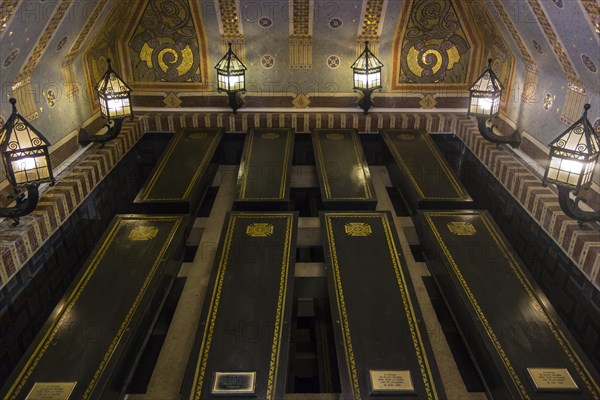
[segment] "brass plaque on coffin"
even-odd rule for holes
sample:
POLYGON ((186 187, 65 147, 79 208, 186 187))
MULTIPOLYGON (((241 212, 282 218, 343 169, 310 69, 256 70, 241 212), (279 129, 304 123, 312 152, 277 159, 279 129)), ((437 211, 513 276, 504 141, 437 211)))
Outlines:
POLYGON ((36 382, 27 396, 25 400, 68 400, 75 387, 77 382, 36 382))
POLYGON ((410 371, 406 370, 369 370, 370 377, 371 393, 373 395, 388 395, 413 393, 415 390, 413 385, 410 371))
POLYGON ((538 391, 578 391, 579 388, 569 372, 566 368, 527 368, 530 377, 537 392, 538 391))
POLYGON ((253 396, 255 393, 256 372, 215 372, 213 387, 212 386, 211 394, 216 395, 246 395, 253 396))

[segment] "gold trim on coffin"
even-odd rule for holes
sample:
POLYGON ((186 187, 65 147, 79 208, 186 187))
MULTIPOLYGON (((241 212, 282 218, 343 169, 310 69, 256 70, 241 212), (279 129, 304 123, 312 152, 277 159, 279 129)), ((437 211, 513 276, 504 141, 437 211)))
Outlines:
MULTIPOLYGON (((61 310, 47 330, 40 342, 19 374, 14 383, 7 393, 4 400, 15 399, 27 382, 39 362, 49 348, 52 341, 64 323, 63 317, 71 311, 98 267, 106 252, 114 240, 120 227, 126 221, 133 220, 130 218, 119 219, 109 232, 104 242, 90 263, 87 269, 66 301, 61 310)), ((98 381, 122 337, 126 333, 130 321, 155 274, 158 267, 162 261, 165 253, 177 231, 182 221, 180 217, 157 217, 143 218, 144 221, 158 221, 171 220, 175 222, 161 249, 158 254, 156 260, 146 278, 125 318, 96 371, 86 390, 83 395, 82 400, 89 399, 98 381)))
MULTIPOLYGON (((423 137, 424 141, 437 161, 446 176, 459 197, 427 197, 428 199, 447 200, 460 200, 469 197, 462 188, 448 168, 446 162, 441 158, 438 150, 433 144, 429 135, 426 131, 423 131, 423 137)), ((399 133, 403 130, 396 130, 392 129, 383 131, 382 135, 385 141, 393 155, 395 160, 405 176, 407 176, 417 192, 418 196, 422 199, 426 198, 426 197, 423 191, 413 175, 404 162, 394 142, 390 136, 390 132, 395 132, 399 133)), ((414 139, 416 140, 420 131, 418 129, 414 135, 414 139)))
MULTIPOLYGON (((294 135, 292 131, 288 131, 286 139, 284 161, 283 159, 281 178, 278 197, 246 197, 246 193, 248 182, 248 174, 244 175, 241 185, 239 198, 245 200, 284 200, 285 198, 286 186, 291 148, 292 139, 294 135)), ((242 158, 244 161, 251 160, 251 157, 254 141, 255 130, 252 130, 248 138, 248 151, 244 150, 244 154, 242 158)), ((279 138, 279 133, 271 132, 266 132, 261 135, 262 139, 273 140, 279 138)))
MULTIPOLYGON (((358 134, 351 130, 348 132, 352 137, 357 164, 360 164, 364 179, 363 181, 363 185, 365 196, 363 197, 332 197, 326 170, 325 168, 326 164, 324 160, 320 140, 320 136, 318 132, 313 133, 316 137, 314 141, 315 145, 315 150, 317 161, 320 165, 322 172, 318 178, 322 180, 325 191, 325 198, 335 200, 372 200, 373 198, 368 183, 369 172, 365 171, 365 167, 361 160, 358 146, 361 146, 358 140, 358 134)), ((346 131, 343 128, 342 131, 346 131)))
MULTIPOLYGON (((431 217, 453 217, 462 216, 458 213, 446 212, 426 212, 424 216, 441 248, 444 255, 451 265, 456 276, 469 299, 482 324, 515 385, 518 389, 523 400, 530 399, 528 393, 507 356, 490 324, 460 270, 431 217)), ((596 399, 600 399, 600 387, 595 383, 587 369, 581 361, 562 332, 547 313, 544 307, 540 306, 545 321, 567 357, 571 361, 579 376, 596 399)), ((495 230, 485 214, 469 214, 479 216, 494 241, 503 254, 531 301, 539 305, 543 304, 520 267, 519 264, 495 230)))
MULTIPOLYGON (((141 199, 149 201, 152 200, 157 201, 180 200, 184 200, 189 198, 190 194, 200 175, 205 170, 209 155, 213 156, 213 151, 219 142, 223 134, 222 130, 219 127, 214 133, 213 139, 203 158, 190 182, 182 196, 179 198, 157 198, 149 197, 150 192, 152 191, 177 145, 185 135, 185 133, 177 133, 175 138, 171 139, 174 141, 168 147, 160 161, 160 163, 152 177, 148 185, 141 195, 141 199)), ((191 137, 194 136, 203 134, 200 132, 197 132, 188 134, 188 138, 198 139, 198 137, 191 137)), ((195 127, 190 129, 198 130, 195 127)), ((191 128, 182 128, 186 130, 191 128)))
POLYGON ((421 375, 428 399, 439 399, 424 345, 418 325, 418 321, 413 307, 404 273, 398 256, 401 252, 396 246, 389 221, 384 214, 329 213, 325 215, 325 225, 327 233, 335 288, 336 300, 341 321, 341 330, 350 381, 351 381, 353 400, 362 400, 359 383, 358 370, 355 361, 348 315, 347 313, 336 249, 332 218, 340 218, 381 219, 388 247, 399 289, 403 302, 404 311, 406 316, 416 356, 419 364, 421 375))
POLYGON ((237 219, 276 218, 287 219, 286 230, 282 257, 281 270, 272 344, 267 383, 267 395, 266 400, 276 400, 274 396, 277 385, 277 375, 283 327, 283 316, 285 312, 285 302, 289 269, 289 261, 292 235, 293 215, 261 214, 235 215, 231 217, 228 224, 220 259, 214 288, 212 293, 206 325, 204 330, 197 364, 195 369, 192 387, 190 394, 190 400, 200 400, 204 382, 209 353, 216 322, 228 260, 231 249, 237 219))

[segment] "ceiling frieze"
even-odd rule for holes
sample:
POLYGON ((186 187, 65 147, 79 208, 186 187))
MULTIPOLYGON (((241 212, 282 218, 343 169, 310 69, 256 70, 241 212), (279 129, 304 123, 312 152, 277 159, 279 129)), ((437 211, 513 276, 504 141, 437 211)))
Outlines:
POLYGON ((14 14, 19 0, 4 0, 0 5, 0 39, 3 35, 4 31, 8 25, 9 21, 14 14))
POLYGON ((289 7, 290 18, 289 31, 290 29, 289 43, 290 69, 312 69, 312 44, 313 26, 314 0, 291 0, 289 7))
POLYGON ((75 42, 68 53, 63 61, 63 66, 69 65, 73 62, 79 51, 83 43, 87 37, 107 3, 108 3, 108 0, 99 0, 91 15, 89 17, 86 23, 79 34, 75 42))
POLYGON ((584 9, 587 13, 590 21, 594 29, 598 40, 600 37, 600 3, 598 3, 598 0, 581 0, 580 2, 584 9))
POLYGON ((239 0, 214 0, 216 12, 217 12, 218 23, 222 44, 222 53, 225 54, 228 49, 228 43, 232 43, 232 49, 243 62, 245 59, 245 52, 243 27, 240 21, 240 4, 239 0))
POLYGON ((388 0, 367 0, 363 2, 361 14, 361 22, 357 36, 357 55, 363 51, 365 41, 369 41, 370 45, 370 49, 374 54, 378 55, 378 47, 381 36, 386 7, 387 9, 388 0))
POLYGON ((27 61, 15 80, 17 83, 30 76, 37 66, 48 45, 56 30, 67 13, 67 11, 73 2, 73 0, 61 0, 58 6, 55 10, 46 27, 40 36, 33 50, 29 56, 27 61))
POLYGON ((524 60, 528 64, 528 68, 533 69, 537 69, 537 64, 533 59, 523 40, 516 29, 500 0, 492 0, 494 5, 515 43, 519 49, 524 60))
POLYGON ((568 55, 563 46, 558 36, 554 30, 539 1, 537 0, 527 0, 527 1, 536 17, 538 22, 541 27, 557 58, 570 84, 578 86, 583 90, 583 84, 580 78, 574 69, 568 55))

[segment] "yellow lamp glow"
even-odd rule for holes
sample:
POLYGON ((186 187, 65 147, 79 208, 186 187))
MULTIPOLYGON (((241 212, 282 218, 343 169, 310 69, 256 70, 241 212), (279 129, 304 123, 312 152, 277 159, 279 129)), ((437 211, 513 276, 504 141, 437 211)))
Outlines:
POLYGON ((107 59, 108 66, 107 70, 99 82, 96 87, 100 103, 101 113, 103 117, 109 120, 130 117, 133 115, 131 107, 131 90, 128 86, 111 67, 111 60, 107 59))
POLYGON ((577 121, 553 141, 550 144, 550 153, 547 167, 544 178, 544 182, 550 182, 561 185, 565 185, 577 190, 591 185, 593 172, 600 153, 600 141, 595 131, 587 118, 587 110, 591 107, 587 103, 584 109, 584 113, 581 119, 577 121))
POLYGON ((500 81, 492 70, 492 59, 489 59, 487 68, 470 88, 469 107, 467 115, 470 116, 487 117, 491 118, 497 116, 500 110, 500 104, 503 91, 503 87, 500 81))

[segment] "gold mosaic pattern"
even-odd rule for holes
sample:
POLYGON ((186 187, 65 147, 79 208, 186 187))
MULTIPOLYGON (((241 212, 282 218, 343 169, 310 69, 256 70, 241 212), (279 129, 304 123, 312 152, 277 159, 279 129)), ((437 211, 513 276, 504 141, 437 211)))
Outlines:
POLYGON ((385 0, 367 0, 361 32, 359 36, 359 40, 365 40, 369 38, 378 38, 379 27, 383 11, 384 5, 385 0))
POLYGON ((237 13, 237 6, 235 0, 218 0, 218 5, 220 12, 221 16, 221 20, 223 29, 222 36, 227 37, 236 37, 241 35, 239 24, 239 19, 237 13))
POLYGON ((290 30, 289 45, 290 69, 312 69, 312 36, 311 15, 312 13, 310 0, 293 0, 292 16, 290 30))
POLYGON ((586 11, 591 22, 595 29, 596 34, 600 35, 600 3, 598 3, 598 0, 581 0, 581 4, 586 11))
POLYGON ((525 62, 531 66, 536 67, 536 63, 531 56, 521 37, 513 24, 500 0, 492 0, 492 1, 504 23, 511 35, 513 39, 518 47, 525 62))
POLYGON ((15 11, 18 0, 5 0, 0 5, 0 37, 7 25, 8 21, 13 15, 15 11))
POLYGON ((76 40, 63 62, 63 66, 71 64, 74 60, 77 54, 80 49, 82 44, 87 37, 92 28, 108 1, 109 0, 99 0, 94 10, 78 36, 76 40))
POLYGON ((526 0, 532 9, 549 42, 552 46, 553 50, 567 77, 568 82, 583 88, 583 84, 574 69, 559 39, 549 21, 538 0, 526 0))
POLYGON ((61 0, 48 24, 38 40, 38 41, 24 67, 15 80, 19 81, 31 75, 45 51, 46 48, 55 31, 59 25, 73 1, 74 0, 61 0))
POLYGON ((310 22, 309 24, 310 16, 310 0, 294 0, 293 5, 293 35, 310 35, 310 22))

